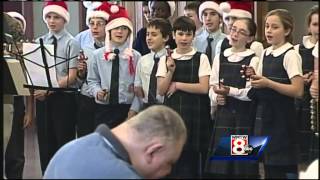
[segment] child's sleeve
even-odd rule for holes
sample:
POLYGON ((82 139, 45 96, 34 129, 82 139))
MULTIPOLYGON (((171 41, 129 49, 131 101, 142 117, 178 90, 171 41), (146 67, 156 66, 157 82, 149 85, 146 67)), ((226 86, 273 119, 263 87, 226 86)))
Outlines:
POLYGON ((294 78, 292 77, 299 75, 297 76, 302 76, 302 60, 300 55, 294 50, 290 50, 285 54, 283 64, 284 67, 287 72, 289 79, 294 78))
POLYGON ((101 81, 98 68, 97 62, 98 58, 96 53, 91 60, 90 59, 89 64, 90 70, 88 70, 88 75, 87 79, 89 87, 89 91, 88 93, 96 98, 98 91, 100 91, 102 89, 101 86, 101 81))
POLYGON ((264 48, 261 42, 255 41, 251 44, 250 49, 255 52, 256 56, 260 57, 262 53, 264 48))
POLYGON ((130 110, 132 110, 136 112, 139 112, 142 108, 142 103, 141 99, 136 96, 135 95, 131 105, 130 110))
POLYGON ((206 54, 201 54, 200 59, 200 63, 198 75, 199 77, 206 76, 210 76, 211 72, 211 67, 209 61, 209 60, 206 54))
POLYGON ((158 77, 166 77, 167 72, 166 61, 166 56, 162 56, 159 61, 158 67, 156 75, 158 77))
POLYGON ((141 72, 141 61, 140 59, 137 63, 137 65, 135 75, 134 86, 137 87, 142 87, 141 72))
POLYGON ((211 106, 215 106, 217 105, 217 101, 216 100, 217 94, 213 91, 213 87, 212 86, 218 85, 219 79, 219 74, 220 58, 219 60, 220 54, 217 54, 214 59, 212 66, 211 73, 209 81, 210 88, 209 91, 209 97, 211 101, 211 106))
POLYGON ((77 41, 73 39, 72 38, 69 42, 68 46, 67 47, 67 52, 66 50, 67 55, 65 56, 68 58, 76 57, 72 59, 69 62, 69 69, 76 68, 77 68, 77 58, 79 54, 80 50, 80 47, 77 41), (67 54, 69 53, 69 49, 68 48, 70 48, 70 54, 67 54))

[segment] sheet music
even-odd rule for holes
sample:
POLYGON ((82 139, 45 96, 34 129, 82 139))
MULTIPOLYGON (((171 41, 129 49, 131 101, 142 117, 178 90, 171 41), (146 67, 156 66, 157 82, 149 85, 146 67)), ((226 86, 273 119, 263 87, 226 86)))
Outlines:
MULTIPOLYGON (((49 87, 49 86, 46 73, 43 62, 40 46, 40 44, 30 43, 23 43, 23 53, 25 58, 34 62, 42 66, 37 65, 24 59, 24 61, 26 68, 29 73, 27 80, 28 80, 28 85, 40 86, 45 87, 49 87), (38 48, 40 48, 34 52, 27 55, 24 54, 26 54, 33 51, 38 48), (32 79, 32 84, 31 82, 32 79)), ((49 70, 50 78, 52 83, 52 87, 56 87, 57 88, 59 87, 56 74, 56 70, 55 66, 53 66, 55 64, 54 57, 49 55, 50 54, 46 51, 45 51, 47 62, 49 67, 53 65, 49 70)), ((44 47, 53 55, 54 53, 54 46, 50 44, 45 44, 44 47)))
POLYGON ((24 84, 27 84, 27 82, 19 60, 13 59, 5 58, 7 66, 7 68, 5 64, 4 69, 4 75, 3 73, 4 81, 4 89, 5 93, 9 94, 26 96, 30 96, 30 92, 28 88, 24 88, 24 84), (10 77, 11 75, 11 79, 10 77))

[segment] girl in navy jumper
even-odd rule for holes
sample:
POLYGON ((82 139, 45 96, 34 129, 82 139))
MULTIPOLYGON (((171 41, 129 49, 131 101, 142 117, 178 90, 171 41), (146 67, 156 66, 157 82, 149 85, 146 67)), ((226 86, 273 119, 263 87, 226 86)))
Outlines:
POLYGON ((290 13, 284 9, 276 9, 271 11, 266 15, 265 24, 265 34, 267 41, 271 46, 264 50, 262 58, 259 63, 257 74, 251 76, 252 79, 251 84, 253 88, 249 91, 248 96, 258 102, 257 116, 261 118, 261 127, 257 128, 256 135, 267 136, 271 137, 263 153, 263 158, 265 178, 297 178, 297 167, 298 147, 296 135, 297 135, 297 123, 295 117, 294 98, 303 96, 303 83, 301 63, 301 57, 294 49, 292 43, 293 19, 290 13))
POLYGON ((215 124, 210 146, 208 159, 207 158, 206 171, 209 176, 220 177, 230 177, 257 178, 258 174, 258 163, 255 161, 234 161, 208 160, 211 156, 216 150, 221 137, 229 137, 233 134, 241 135, 244 134, 253 136, 254 120, 255 119, 248 115, 255 112, 255 108, 247 96, 247 93, 251 87, 250 82, 241 77, 240 71, 243 65, 254 67, 256 70, 259 60, 259 59, 251 49, 246 48, 247 43, 251 43, 254 38, 256 31, 256 26, 253 20, 249 18, 238 18, 230 29, 230 40, 231 48, 228 48, 223 52, 215 56, 215 60, 213 61, 212 72, 210 78, 210 86, 211 86, 209 95, 212 102, 210 103, 216 108, 215 117, 215 124), (219 85, 219 79, 223 78, 224 82, 219 85))
POLYGON ((319 150, 319 145, 318 140, 313 131, 310 130, 311 125, 310 123, 311 119, 310 106, 311 96, 309 91, 311 83, 314 66, 314 58, 312 52, 315 47, 315 45, 319 38, 318 36, 319 32, 318 22, 319 10, 318 6, 314 6, 310 11, 307 17, 307 23, 308 27, 309 35, 303 37, 302 43, 295 46, 295 48, 301 56, 302 60, 302 65, 304 84, 304 95, 302 99, 296 99, 296 108, 298 121, 299 133, 299 144, 300 150, 299 163, 303 163, 301 164, 301 168, 306 168, 306 165, 313 161, 318 156, 319 150))
POLYGON ((188 133, 187 142, 179 160, 173 169, 170 176, 176 178, 199 178, 202 176, 203 162, 207 152, 210 135, 210 127, 212 126, 210 120, 210 106, 208 95, 209 85, 210 65, 206 55, 196 51, 192 46, 192 41, 194 37, 196 29, 194 22, 188 17, 183 16, 176 19, 173 25, 173 32, 177 47, 173 52, 171 57, 166 58, 166 55, 160 58, 157 74, 157 88, 160 95, 165 95, 164 104, 170 107, 179 113, 182 117, 186 125, 188 133))

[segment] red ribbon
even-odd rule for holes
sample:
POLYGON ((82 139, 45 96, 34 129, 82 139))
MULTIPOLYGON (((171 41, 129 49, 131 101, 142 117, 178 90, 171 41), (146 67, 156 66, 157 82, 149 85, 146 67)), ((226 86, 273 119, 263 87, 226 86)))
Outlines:
MULTIPOLYGON (((129 61, 128 64, 129 62, 128 69, 129 73, 132 77, 135 73, 135 69, 133 63, 133 59, 131 55, 128 60, 129 61)), ((108 57, 110 53, 111 52, 105 52, 104 55, 105 60, 108 61, 111 59, 108 59, 108 57)))
POLYGON ((105 52, 104 55, 105 60, 108 61, 109 61, 108 57, 110 53, 111 52, 105 52))
POLYGON ((135 73, 135 69, 133 63, 133 59, 131 55, 129 58, 129 67, 128 65, 129 71, 129 73, 132 77, 135 73))

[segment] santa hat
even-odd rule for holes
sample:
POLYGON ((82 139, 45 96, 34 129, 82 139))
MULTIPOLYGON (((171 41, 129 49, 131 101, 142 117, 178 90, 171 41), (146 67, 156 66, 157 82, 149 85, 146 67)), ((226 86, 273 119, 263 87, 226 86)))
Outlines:
POLYGON ((121 26, 125 26, 129 28, 131 32, 130 33, 128 39, 127 37, 127 41, 129 41, 129 47, 123 51, 123 58, 128 59, 128 63, 129 71, 130 75, 134 75, 135 72, 133 64, 133 54, 132 50, 133 38, 133 26, 131 21, 129 18, 127 10, 123 7, 116 4, 114 4, 106 3, 106 4, 109 8, 108 7, 107 11, 110 15, 107 23, 105 29, 106 34, 105 43, 105 47, 106 51, 105 56, 106 60, 109 60, 114 58, 114 53, 112 53, 112 50, 110 44, 110 30, 121 26))
POLYGON ((26 29, 26 20, 25 19, 20 13, 11 11, 12 12, 7 12, 8 15, 12 17, 17 19, 22 22, 23 30, 24 33, 26 29))
POLYGON ((67 25, 69 23, 70 19, 70 13, 69 15, 67 4, 63 1, 47 1, 44 6, 43 11, 43 20, 46 21, 45 18, 48 13, 53 12, 59 15, 65 19, 67 25))
MULTIPOLYGON (((92 8, 88 9, 87 10, 86 22, 87 26, 89 26, 89 22, 90 18, 102 18, 106 21, 108 21, 110 14, 107 12, 109 8, 109 4, 105 3, 107 2, 102 3, 100 2, 96 2, 94 6, 96 6, 95 8, 91 9, 92 8), (98 6, 96 5, 101 4, 98 6)), ((94 3, 93 1, 92 5, 94 3)))
POLYGON ((89 17, 89 14, 97 8, 102 5, 102 2, 98 1, 83 1, 83 6, 87 9, 86 12, 86 24, 89 28, 89 19, 92 17, 89 17))
POLYGON ((225 21, 226 18, 230 16, 236 17, 239 18, 252 18, 252 13, 251 15, 253 4, 252 2, 248 2, 242 1, 243 2, 234 1, 230 1, 228 2, 224 2, 219 5, 223 7, 223 20, 225 21))
POLYGON ((223 8, 219 6, 219 4, 213 1, 206 1, 202 3, 201 3, 199 7, 199 12, 198 16, 201 22, 203 22, 202 17, 203 11, 207 9, 212 9, 216 11, 222 16, 223 12, 221 8, 223 8))
MULTIPOLYGON (((171 18, 174 14, 175 10, 175 2, 173 1, 165 1, 163 2, 167 2, 168 6, 169 4, 170 10, 170 16, 171 18)), ((152 1, 149 1, 148 4, 149 9, 151 12, 151 5, 152 1)))

